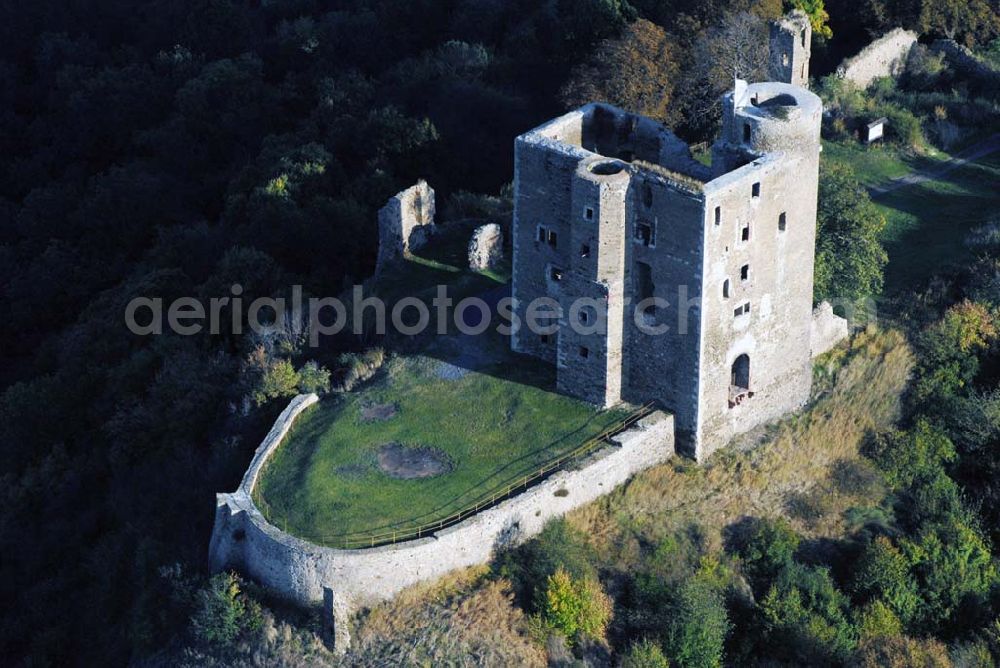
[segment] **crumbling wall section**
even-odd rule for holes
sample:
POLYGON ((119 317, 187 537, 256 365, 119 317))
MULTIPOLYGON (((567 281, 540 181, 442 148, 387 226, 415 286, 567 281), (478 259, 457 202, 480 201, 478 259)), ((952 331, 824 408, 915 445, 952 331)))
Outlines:
POLYGON ((875 80, 882 77, 897 77, 904 72, 911 51, 917 43, 918 36, 915 32, 898 28, 872 42, 856 55, 843 61, 837 70, 837 75, 861 88, 866 88, 875 80))
POLYGON ((850 332, 849 325, 846 319, 835 315, 833 308, 830 303, 823 301, 813 311, 810 335, 811 356, 815 358, 827 352, 849 336, 850 332))
POLYGON ((973 80, 994 90, 1000 87, 1000 69, 977 55, 967 48, 953 40, 938 39, 931 46, 931 50, 944 54, 946 60, 949 66, 964 77, 973 80))
POLYGON ((434 232, 435 206, 435 195, 433 189, 424 181, 420 180, 414 186, 395 194, 378 213, 379 243, 376 274, 380 273, 386 267, 404 257, 406 253, 416 250, 425 245, 434 232))

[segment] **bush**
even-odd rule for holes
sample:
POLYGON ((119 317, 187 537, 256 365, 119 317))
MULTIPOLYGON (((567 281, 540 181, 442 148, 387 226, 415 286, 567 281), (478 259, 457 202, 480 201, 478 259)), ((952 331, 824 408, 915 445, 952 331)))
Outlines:
POLYGON ((800 538, 785 520, 780 519, 751 519, 746 526, 741 527, 735 539, 736 552, 742 560, 743 571, 758 593, 764 591, 773 579, 792 563, 793 556, 800 542, 800 538))
POLYGON ((593 565, 596 556, 585 535, 572 527, 563 518, 549 522, 538 536, 513 550, 503 551, 498 555, 494 568, 499 574, 510 579, 521 602, 530 611, 540 611, 544 606, 544 601, 540 600, 539 592, 544 591, 548 577, 561 568, 575 578, 581 579, 596 578, 597 572, 593 565))
POLYGON ((574 579, 561 567, 547 579, 542 617, 548 627, 560 633, 572 642, 584 639, 603 640, 612 612, 612 603, 595 578, 586 578, 574 579))
POLYGON ((258 345, 250 354, 245 361, 243 367, 244 381, 248 387, 248 395, 255 405, 260 406, 271 400, 295 395, 298 391, 299 376, 290 361, 272 356, 270 352, 262 345, 258 345))
POLYGON ((858 629, 859 636, 862 641, 872 638, 896 636, 902 634, 902 624, 899 619, 888 606, 879 599, 866 605, 857 615, 856 625, 858 629))
POLYGON ((195 605, 195 611, 191 619, 191 628, 196 637, 206 643, 230 644, 245 630, 253 630, 259 627, 262 621, 262 611, 259 605, 242 593, 240 578, 230 571, 213 576, 205 587, 197 593, 195 605))
POLYGON ((823 665, 843 662, 855 647, 855 632, 847 620, 848 601, 836 588, 826 569, 805 567, 799 564, 793 564, 784 569, 761 602, 765 633, 777 657, 802 665, 823 665))
POLYGON ((362 353, 345 353, 339 356, 338 363, 341 367, 339 374, 340 378, 339 391, 349 392, 360 383, 372 378, 385 362, 385 351, 381 348, 374 348, 362 353))
POLYGON ((330 371, 324 367, 319 366, 315 361, 308 361, 299 371, 299 381, 298 388, 301 393, 310 393, 323 394, 329 391, 331 386, 330 371))
POLYGON ((725 640, 730 628, 724 601, 718 590, 701 577, 693 577, 681 587, 671 611, 666 644, 670 658, 677 666, 705 668, 722 665, 725 640))
POLYGON ((950 668, 952 664, 945 646, 939 642, 931 639, 923 640, 900 636, 886 637, 878 636, 866 640, 855 654, 850 665, 856 668, 950 668))
POLYGON ((908 623, 913 617, 920 602, 916 583, 909 571, 909 562, 899 549, 894 546, 888 538, 881 536, 871 542, 865 549, 858 560, 850 586, 852 594, 860 600, 870 602, 866 610, 867 620, 871 625, 878 621, 881 629, 885 627, 884 621, 881 617, 882 609, 871 607, 877 604, 897 619, 896 623, 908 623))
POLYGON ((669 668, 670 664, 659 645, 647 639, 644 639, 632 645, 622 661, 621 668, 669 668))

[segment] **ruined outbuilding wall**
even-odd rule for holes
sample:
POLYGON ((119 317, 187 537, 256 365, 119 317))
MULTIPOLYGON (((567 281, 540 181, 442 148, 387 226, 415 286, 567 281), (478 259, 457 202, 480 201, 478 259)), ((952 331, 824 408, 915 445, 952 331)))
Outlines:
POLYGON ((808 88, 811 48, 812 28, 808 16, 800 10, 795 10, 784 17, 770 23, 769 56, 768 77, 770 81, 790 84, 808 88))
POLYGON ((878 78, 899 76, 904 71, 911 51, 917 43, 918 36, 915 32, 898 28, 872 42, 856 55, 843 61, 837 70, 837 75, 861 88, 866 88, 878 78))
POLYGON ((424 181, 420 180, 414 186, 395 194, 378 213, 379 243, 376 274, 380 273, 388 265, 400 259, 407 253, 420 248, 425 244, 433 233, 435 214, 435 195, 433 189, 424 181))
POLYGON ((1000 69, 974 53, 966 47, 952 40, 940 39, 931 44, 931 49, 936 52, 943 53, 949 66, 964 77, 978 82, 992 88, 1000 87, 1000 69))
POLYGON ((239 489, 233 494, 218 494, 209 558, 211 571, 233 568, 239 570, 283 598, 302 604, 324 604, 333 611, 336 649, 343 652, 348 642, 348 618, 355 610, 390 598, 408 586, 445 575, 449 571, 488 562, 497 547, 516 544, 539 533, 547 522, 612 491, 636 473, 669 459, 674 453, 673 418, 658 411, 613 439, 616 444, 601 450, 574 469, 560 471, 521 494, 473 516, 463 522, 422 539, 372 549, 346 550, 318 546, 281 531, 265 519, 251 498, 252 488, 265 461, 276 449, 297 415, 317 401, 315 394, 295 397, 260 447, 239 489))
POLYGON ((812 357, 817 357, 829 351, 841 341, 847 338, 850 333, 849 323, 843 318, 836 315, 831 304, 824 301, 814 309, 810 337, 812 357))

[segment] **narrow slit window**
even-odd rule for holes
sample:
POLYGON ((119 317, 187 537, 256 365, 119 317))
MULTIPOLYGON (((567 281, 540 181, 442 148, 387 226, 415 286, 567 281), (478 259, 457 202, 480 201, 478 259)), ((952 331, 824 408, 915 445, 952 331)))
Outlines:
POLYGON ((749 123, 745 123, 743 129, 743 142, 750 142, 751 138, 751 127, 749 123))
POLYGON ((582 324, 589 324, 590 320, 590 316, 589 312, 585 310, 580 310, 580 320, 582 324))
POLYGON ((750 224, 746 223, 742 228, 741 233, 741 241, 746 242, 750 240, 750 224))
POLYGON ((761 186, 760 182, 757 182, 752 185, 752 198, 759 198, 761 191, 761 186))
POLYGON ((721 225, 721 206, 716 206, 714 212, 714 225, 721 225))
POLYGON ((590 352, 588 348, 587 347, 583 347, 581 346, 579 350, 579 354, 581 358, 585 359, 589 358, 590 352))
POLYGON ((541 334, 540 336, 540 340, 542 344, 549 344, 551 340, 551 335, 547 334, 541 334))
POLYGON ((728 299, 730 296, 730 283, 729 279, 725 279, 723 283, 722 290, 722 295, 724 299, 728 299))
POLYGON ((748 264, 741 266, 740 275, 741 281, 747 281, 749 277, 749 265, 748 264))
POLYGON ((787 220, 787 216, 785 212, 779 213, 778 224, 778 231, 782 232, 786 231, 787 220))
POLYGON ((589 258, 591 254, 591 248, 589 244, 581 244, 580 257, 583 258, 589 258))
POLYGON ((547 241, 550 246, 554 248, 557 246, 557 233, 552 230, 548 230, 548 237, 547 241))
POLYGON ((547 241, 547 229, 543 226, 538 226, 538 241, 544 243, 547 241))
POLYGON ((591 207, 586 207, 585 210, 585 219, 588 220, 593 220, 594 216, 594 209, 591 207))
POLYGON ((652 207, 653 201, 653 193, 651 187, 647 184, 643 184, 643 203, 646 208, 652 207))

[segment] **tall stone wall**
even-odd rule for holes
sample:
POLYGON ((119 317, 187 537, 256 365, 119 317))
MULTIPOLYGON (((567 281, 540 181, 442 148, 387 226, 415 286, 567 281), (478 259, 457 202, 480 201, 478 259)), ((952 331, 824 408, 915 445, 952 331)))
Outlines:
POLYGON ((872 42, 856 55, 843 61, 837 70, 837 75, 861 88, 866 88, 878 78, 899 76, 905 69, 910 52, 917 43, 918 36, 915 32, 898 28, 872 42))
POLYGON ((378 213, 379 241, 376 274, 380 273, 387 266, 400 259, 407 253, 423 246, 433 233, 435 214, 435 195, 433 190, 425 181, 421 180, 413 186, 394 195, 378 213))
POLYGON ((770 81, 785 83, 808 88, 812 30, 808 15, 798 9, 785 16, 770 23, 769 58, 768 76, 770 81))
POLYGON ((423 538, 388 546, 350 551, 314 545, 277 529, 264 518, 251 498, 252 488, 265 461, 278 446, 297 414, 316 401, 313 394, 294 399, 258 450, 240 488, 235 493, 218 495, 209 559, 212 571, 230 568, 239 570, 282 597, 301 604, 322 604, 333 613, 335 644, 341 652, 349 643, 348 618, 357 609, 388 599, 410 585, 442 576, 452 570, 488 562, 497 547, 516 544, 539 533, 546 522, 606 494, 638 472, 668 459, 674 454, 673 417, 657 411, 614 439, 616 444, 603 449, 572 470, 562 470, 524 492, 461 523, 423 538))

